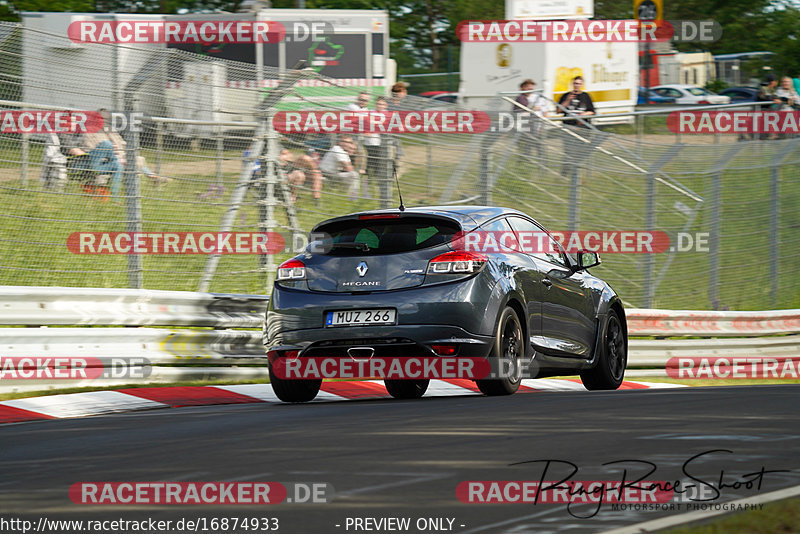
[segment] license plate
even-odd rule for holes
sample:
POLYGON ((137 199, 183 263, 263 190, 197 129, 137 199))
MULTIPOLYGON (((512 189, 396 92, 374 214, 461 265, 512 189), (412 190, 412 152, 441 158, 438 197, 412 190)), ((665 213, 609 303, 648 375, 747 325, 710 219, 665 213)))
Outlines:
POLYGON ((326 327, 349 326, 380 325, 395 324, 396 320, 396 309, 357 309, 355 310, 347 310, 327 312, 326 321, 326 327))

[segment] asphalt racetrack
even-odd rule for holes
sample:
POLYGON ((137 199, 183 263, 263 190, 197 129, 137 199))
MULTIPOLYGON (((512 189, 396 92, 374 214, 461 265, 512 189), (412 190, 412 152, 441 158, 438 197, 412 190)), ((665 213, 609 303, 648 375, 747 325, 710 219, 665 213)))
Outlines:
MULTIPOLYGON (((193 407, 84 418, 9 424, 0 426, 0 507, 2 519, 146 520, 206 519, 205 532, 262 532, 266 530, 209 528, 211 518, 277 518, 277 533, 410 532, 597 532, 684 512, 692 498, 712 497, 712 486, 719 491, 715 504, 800 485, 800 385, 783 385, 596 392, 552 392, 489 398, 477 396, 425 398, 413 401, 377 400, 286 405, 264 404, 193 407), (84 481, 255 481, 329 483, 336 491, 329 503, 261 505, 78 505, 67 496, 71 484, 84 481), (544 480, 562 478, 575 468, 571 481, 620 480, 626 467, 628 481, 656 468, 645 480, 696 482, 696 489, 685 492, 673 510, 614 509, 612 504, 490 504, 459 502, 455 491, 460 482, 502 480, 539 481, 547 464, 539 460, 551 460, 544 480), (409 519, 408 528, 400 528, 388 518, 409 519)), ((19 532, 7 523, 2 532, 19 532)))

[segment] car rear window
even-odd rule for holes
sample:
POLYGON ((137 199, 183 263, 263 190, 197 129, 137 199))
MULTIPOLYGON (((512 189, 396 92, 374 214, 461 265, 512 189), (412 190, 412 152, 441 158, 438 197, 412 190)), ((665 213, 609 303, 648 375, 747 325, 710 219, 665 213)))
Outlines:
POLYGON ((395 219, 366 219, 341 221, 317 228, 316 232, 321 232, 330 235, 329 239, 324 240, 326 245, 333 245, 327 254, 341 256, 354 256, 389 254, 409 252, 434 246, 449 242, 460 229, 458 223, 447 219, 414 217, 402 217, 395 219), (363 246, 353 246, 360 243, 365 244, 368 250, 363 246))

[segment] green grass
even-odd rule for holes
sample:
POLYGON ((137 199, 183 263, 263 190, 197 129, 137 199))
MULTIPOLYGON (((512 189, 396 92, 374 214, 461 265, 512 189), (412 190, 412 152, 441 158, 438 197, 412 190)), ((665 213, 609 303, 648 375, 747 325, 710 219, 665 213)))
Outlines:
POLYGON ((763 509, 736 513, 712 520, 700 525, 694 525, 660 531, 663 534, 795 534, 800 528, 800 499, 791 499, 765 504, 763 509))
MULTIPOLYGON (((650 306, 675 309, 764 309, 800 307, 800 258, 793 244, 800 225, 800 182, 796 178, 800 171, 795 163, 780 167, 779 254, 771 255, 770 224, 770 151, 777 143, 765 143, 763 147, 746 150, 725 164, 743 169, 722 172, 719 267, 716 299, 712 295, 710 252, 685 252, 654 255, 654 282, 661 277, 650 306), (772 295, 771 258, 777 257, 777 291, 772 295)), ((102 287, 128 287, 128 257, 121 255, 74 255, 65 248, 66 237, 76 231, 127 231, 125 207, 86 195, 72 182, 63 195, 39 190, 37 166, 29 166, 27 188, 16 178, 0 179, 0 284, 102 287)), ((218 180, 213 148, 204 147, 193 153, 186 143, 162 156, 162 173, 171 174, 176 180, 160 189, 145 180, 141 184, 143 231, 217 231, 239 175, 241 151, 227 150, 222 154, 229 159, 221 178, 227 190, 222 198, 202 201, 198 197, 218 180)), ((437 204, 441 198, 456 200, 481 194, 479 158, 480 148, 470 136, 444 135, 430 138, 438 144, 428 147, 424 136, 405 140, 401 188, 407 205, 437 204)), ((560 164, 551 164, 548 172, 514 154, 514 142, 504 137, 491 146, 490 170, 503 166, 491 190, 491 203, 523 210, 553 230, 567 230, 570 210, 568 177, 562 174, 560 164)), ((647 178, 597 153, 580 173, 577 228, 589 230, 643 230, 647 223, 647 178)), ((710 232, 712 225, 713 178, 707 171, 731 144, 687 149, 663 169, 705 199, 689 232, 710 232)), ((201 255, 142 256, 144 288, 196 291, 207 258, 201 255)), ((611 284, 627 304, 642 307, 647 292, 646 255, 602 254, 603 264, 591 271, 611 284)), ((324 183, 321 205, 317 208, 309 190, 301 190, 297 205, 300 227, 304 232, 327 217, 378 207, 378 200, 348 201, 346 186, 324 183)), ((265 293, 267 280, 255 256, 222 256, 210 290, 222 292, 265 293)), ((672 234, 683 229, 688 217, 675 208, 677 201, 694 208, 695 203, 661 183, 655 183, 655 228, 672 234)), ((255 193, 251 190, 235 221, 234 231, 257 231, 260 216, 255 193)), ((19 142, 0 135, 0 169, 19 169, 19 142)), ((668 148, 650 144, 644 148, 646 161, 656 160, 668 148)), ((40 162, 41 146, 31 143, 30 161, 40 162)), ((289 224, 281 209, 275 209, 278 225, 289 224)), ((143 150, 152 168, 157 159, 152 149, 143 150)), ((547 138, 547 145, 560 149, 561 139, 547 138)), ((292 254, 286 253, 274 257, 276 265, 292 254)), ((636 159, 617 146, 612 151, 636 159)), ((396 187, 391 183, 392 198, 395 203, 396 187)))

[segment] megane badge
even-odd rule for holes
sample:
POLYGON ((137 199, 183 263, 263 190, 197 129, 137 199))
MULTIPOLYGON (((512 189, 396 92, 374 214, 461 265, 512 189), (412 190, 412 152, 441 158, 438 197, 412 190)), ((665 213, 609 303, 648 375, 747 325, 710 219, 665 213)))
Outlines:
POLYGON ((356 268, 356 270, 360 277, 364 277, 368 270, 368 266, 365 261, 364 263, 363 260, 356 268))

